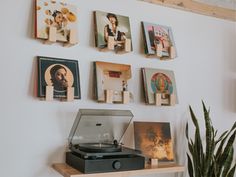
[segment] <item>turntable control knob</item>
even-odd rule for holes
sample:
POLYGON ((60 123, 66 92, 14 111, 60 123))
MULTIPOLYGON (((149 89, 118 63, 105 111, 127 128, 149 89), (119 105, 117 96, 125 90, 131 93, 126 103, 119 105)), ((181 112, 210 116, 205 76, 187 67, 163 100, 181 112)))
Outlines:
POLYGON ((112 167, 116 170, 119 170, 121 168, 121 164, 119 160, 117 160, 112 163, 112 167))
POLYGON ((117 160, 115 161, 114 161, 112 165, 114 169, 118 170, 119 169, 121 168, 121 162, 117 160))

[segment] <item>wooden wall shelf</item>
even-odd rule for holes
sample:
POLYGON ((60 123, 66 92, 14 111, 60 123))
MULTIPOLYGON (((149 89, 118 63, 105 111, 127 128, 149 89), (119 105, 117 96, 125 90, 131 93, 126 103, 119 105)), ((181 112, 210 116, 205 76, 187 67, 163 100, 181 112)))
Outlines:
POLYGON ((54 169, 62 175, 62 176, 67 177, 112 177, 110 176, 117 177, 126 177, 138 175, 154 174, 163 173, 169 173, 184 172, 184 166, 176 165, 160 165, 157 167, 146 166, 145 169, 140 170, 124 171, 116 172, 98 173, 88 174, 84 174, 77 170, 63 163, 56 163, 52 165, 53 169, 54 169))

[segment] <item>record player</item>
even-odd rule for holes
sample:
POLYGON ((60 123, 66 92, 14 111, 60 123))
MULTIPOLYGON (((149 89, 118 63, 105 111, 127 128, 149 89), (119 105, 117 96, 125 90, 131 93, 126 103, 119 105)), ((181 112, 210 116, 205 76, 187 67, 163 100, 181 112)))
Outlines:
POLYGON ((133 170, 144 169, 145 159, 142 155, 141 157, 141 152, 133 149, 122 146, 120 142, 134 115, 128 110, 109 110, 87 109, 80 109, 75 120, 70 133, 69 138, 69 147, 70 151, 66 153, 66 163, 84 173, 90 173, 109 172, 118 171, 133 170))

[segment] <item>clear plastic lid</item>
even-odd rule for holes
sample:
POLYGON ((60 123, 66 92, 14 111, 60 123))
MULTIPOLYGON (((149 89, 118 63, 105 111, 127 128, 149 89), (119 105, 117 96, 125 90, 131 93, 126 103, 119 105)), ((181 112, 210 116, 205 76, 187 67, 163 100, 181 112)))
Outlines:
POLYGON ((80 109, 75 120, 69 136, 69 143, 73 145, 77 144, 88 143, 111 143, 115 140, 119 143, 129 125, 133 117, 133 115, 131 111, 127 110, 111 110, 91 109, 80 109))

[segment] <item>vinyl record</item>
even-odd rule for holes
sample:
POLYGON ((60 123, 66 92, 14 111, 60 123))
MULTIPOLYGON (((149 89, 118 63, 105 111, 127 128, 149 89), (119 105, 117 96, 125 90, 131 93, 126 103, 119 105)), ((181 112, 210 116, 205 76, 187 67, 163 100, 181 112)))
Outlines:
POLYGON ((121 146, 119 145, 110 144, 106 143, 85 143, 83 144, 79 144, 79 149, 80 151, 89 152, 117 152, 121 151, 121 146))

